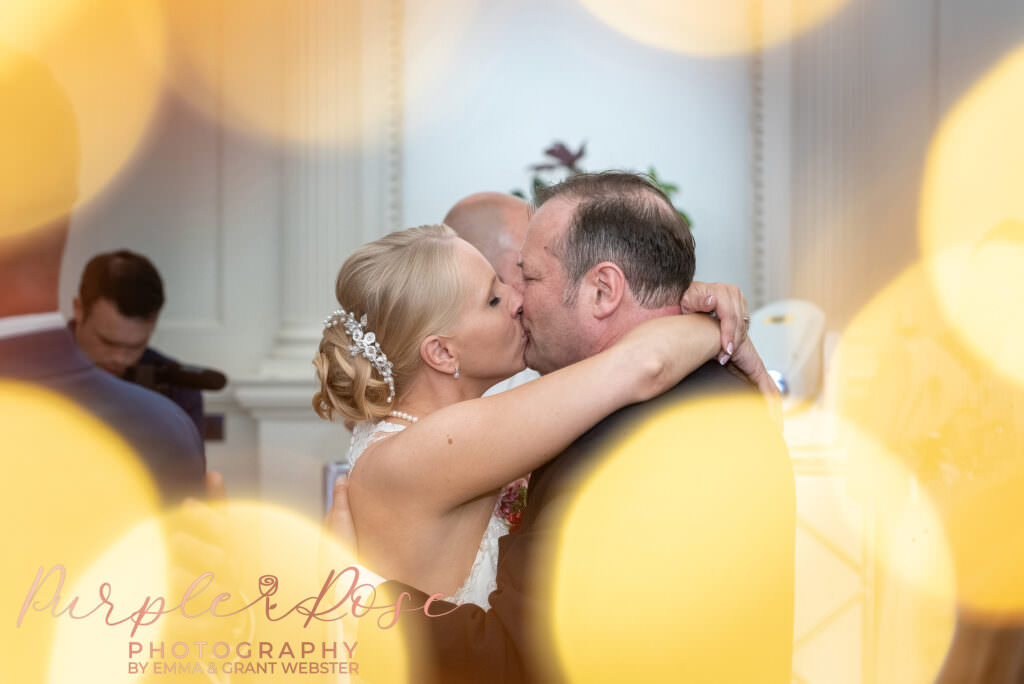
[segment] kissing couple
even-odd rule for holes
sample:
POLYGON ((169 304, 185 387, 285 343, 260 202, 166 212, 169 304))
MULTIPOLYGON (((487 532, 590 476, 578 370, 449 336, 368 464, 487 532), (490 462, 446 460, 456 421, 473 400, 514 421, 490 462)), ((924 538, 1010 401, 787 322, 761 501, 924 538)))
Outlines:
MULTIPOLYGON (((790 682, 795 498, 791 465, 781 436, 778 392, 745 332, 749 317, 721 288, 693 303, 694 243, 688 225, 658 188, 641 175, 610 172, 575 176, 540 193, 520 252, 521 286, 506 285, 479 251, 442 224, 399 231, 359 248, 341 267, 335 290, 340 309, 328 317, 314 362, 321 386, 312 403, 319 416, 355 422, 348 458, 350 476, 338 487, 331 515, 342 536, 357 537, 361 562, 388 580, 376 589, 387 596, 408 593, 419 606, 432 594, 446 595, 452 603, 433 602, 432 617, 413 612, 401 618, 417 641, 411 679, 432 682, 511 682, 564 680, 552 639, 537 639, 550 626, 538 576, 541 549, 568 542, 563 519, 586 479, 611 457, 608 447, 639 429, 659 411, 725 395, 764 394, 757 411, 737 414, 728 431, 756 437, 757 448, 738 453, 730 434, 701 435, 701 446, 720 440, 723 448, 687 447, 696 434, 679 434, 670 457, 721 470, 744 497, 706 491, 717 481, 698 474, 678 480, 678 511, 673 519, 629 525, 644 492, 624 492, 622 502, 608 501, 631 535, 650 539, 651 557, 635 559, 633 582, 665 558, 685 558, 685 580, 659 590, 703 600, 737 576, 767 598, 755 608, 726 594, 712 615, 666 615, 686 632, 701 633, 700 646, 672 645, 692 667, 690 681, 790 682), (522 525, 512 533, 497 511, 503 487, 530 474, 522 525), (486 398, 485 390, 529 366, 542 377, 486 398), (715 525, 714 548, 701 547, 708 535, 687 533, 693 525, 715 525), (708 309, 704 300, 717 302, 719 319, 691 311, 708 309), (722 343, 724 326, 737 333, 722 343), (746 652, 756 642, 757 663, 746 652)), ((363 653, 381 633, 359 627, 363 653)), ((614 557, 620 538, 601 539, 601 552, 614 557)), ((361 675, 373 682, 372 662, 364 662, 361 675)), ((658 481, 662 472, 640 472, 641 480, 658 481)), ((657 626, 637 639, 658 639, 657 626)))

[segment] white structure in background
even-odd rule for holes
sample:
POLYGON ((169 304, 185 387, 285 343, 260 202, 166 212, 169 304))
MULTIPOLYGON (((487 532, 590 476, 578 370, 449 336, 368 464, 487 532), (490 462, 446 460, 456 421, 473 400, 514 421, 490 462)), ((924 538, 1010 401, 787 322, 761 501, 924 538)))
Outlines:
POLYGON ((823 344, 825 332, 825 314, 820 308, 809 302, 793 298, 772 303, 754 312, 751 317, 749 334, 782 394, 784 411, 789 412, 814 403, 822 389, 823 361, 823 344))

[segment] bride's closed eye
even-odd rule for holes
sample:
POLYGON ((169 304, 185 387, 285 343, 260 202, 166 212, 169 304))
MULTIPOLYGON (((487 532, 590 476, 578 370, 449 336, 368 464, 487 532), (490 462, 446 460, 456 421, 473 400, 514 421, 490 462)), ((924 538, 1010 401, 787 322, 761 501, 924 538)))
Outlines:
POLYGON ((494 296, 489 300, 488 305, 492 307, 496 306, 501 302, 501 298, 497 296, 494 296))

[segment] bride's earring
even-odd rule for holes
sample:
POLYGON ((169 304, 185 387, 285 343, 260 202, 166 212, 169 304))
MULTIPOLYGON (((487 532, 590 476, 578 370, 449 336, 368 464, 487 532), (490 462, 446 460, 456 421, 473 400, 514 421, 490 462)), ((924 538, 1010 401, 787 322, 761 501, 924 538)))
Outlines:
POLYGON ((458 366, 457 365, 454 374, 454 378, 458 379, 460 376, 460 374, 458 366))

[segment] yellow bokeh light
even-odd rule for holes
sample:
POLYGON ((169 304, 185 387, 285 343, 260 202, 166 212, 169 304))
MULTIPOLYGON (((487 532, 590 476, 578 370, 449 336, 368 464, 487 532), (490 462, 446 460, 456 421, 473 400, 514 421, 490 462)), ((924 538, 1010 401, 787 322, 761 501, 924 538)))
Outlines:
POLYGON ((34 2, 30 0, 5 0, 0 6, 0 42, 10 45, 15 44, 26 46, 36 45, 38 41, 43 41, 78 11, 79 7, 90 0, 50 0, 46 3, 34 2))
MULTIPOLYGON (((76 613, 83 614, 99 604, 100 585, 109 584, 110 621, 122 624, 106 625, 107 607, 80 620, 52 616, 45 606, 57 590, 56 574, 34 595, 39 606, 29 608, 22 627, 10 631, 26 649, 14 664, 18 682, 194 681, 199 670, 212 681, 248 681, 252 680, 323 681, 329 664, 366 659, 353 634, 346 634, 337 618, 350 607, 335 608, 352 582, 352 572, 343 575, 315 608, 321 617, 304 624, 331 570, 343 572, 356 562, 351 553, 321 533, 320 525, 283 508, 257 502, 233 501, 210 506, 194 500, 161 515, 152 514, 133 526, 119 525, 120 535, 83 545, 91 562, 70 563, 60 593, 59 609, 80 596, 76 613), (130 617, 144 605, 149 611, 137 628, 130 617), (283 664, 296 665, 290 673, 283 664)), ((7 606, 16 617, 34 577, 35 566, 53 556, 38 548, 27 548, 10 577, 18 580, 18 605, 7 606)), ((395 652, 387 665, 393 668, 405 652, 395 652)), ((132 509, 118 510, 118 504, 109 507, 128 519, 132 509)), ((72 557, 62 545, 60 558, 72 557)), ((106 476, 116 479, 116 472, 104 471, 106 476)))
MULTIPOLYGON (((330 570, 344 571, 356 562, 352 554, 321 532, 320 524, 285 509, 257 502, 237 501, 210 506, 192 500, 161 515, 159 495, 140 459, 117 434, 82 408, 53 392, 23 383, 0 381, 0 412, 8 470, 0 488, 3 505, 5 554, 0 579, 6 588, 0 608, 9 617, 0 628, 4 648, 4 677, 21 683, 139 681, 139 677, 128 669, 129 663, 201 664, 205 675, 214 667, 217 681, 265 680, 266 675, 248 669, 244 675, 224 671, 233 663, 252 664, 277 660, 276 675, 289 681, 324 680, 325 671, 311 669, 326 662, 357 661, 367 656, 360 650, 347 654, 343 642, 357 650, 356 638, 340 630, 340 610, 328 611, 340 598, 338 593, 328 592, 319 607, 323 618, 304 625, 306 616, 294 606, 312 607, 330 570), (238 657, 237 644, 271 643, 274 657, 238 657), (177 609, 190 586, 209 571, 213 581, 189 600, 187 617, 177 609), (233 616, 210 617, 208 609, 222 590, 233 595, 217 604, 218 612, 229 613, 253 605, 233 616), (148 602, 150 613, 133 636, 131 615, 148 602), (260 595, 267 576, 275 577, 270 609, 260 595), (307 664, 307 671, 283 674, 283 662, 307 664), (180 658, 169 650, 179 641, 189 646, 189 654, 180 658), (221 641, 232 648, 231 656, 209 650, 221 641), (150 656, 149 643, 165 645, 161 655, 150 656), (109 605, 100 596, 103 583, 109 584, 109 605), (129 656, 129 642, 139 642, 141 652, 129 656), (324 644, 337 644, 337 653, 322 650, 324 644), (155 609, 171 611, 153 621, 155 609), (295 655, 279 655, 288 643, 295 655), (199 642, 209 645, 200 657, 199 642)), ((400 644, 385 664, 404 681, 405 646, 400 644)), ((196 681, 195 674, 180 672, 158 676, 159 681, 196 681)), ((353 575, 349 573, 335 585, 343 595, 353 575)), ((154 665, 142 680, 150 681, 154 665)))
POLYGON ((550 551, 554 570, 546 567, 541 576, 551 573, 551 630, 558 657, 569 680, 582 682, 673 681, 728 683, 788 679, 792 641, 795 504, 793 472, 777 431, 769 425, 759 396, 711 399, 665 410, 628 437, 586 484, 569 509, 563 533, 550 551))
POLYGON ((922 249, 929 256, 946 249, 957 247, 973 247, 994 227, 1008 219, 1024 220, 1024 195, 1019 191, 1024 182, 1024 170, 1019 162, 1024 154, 1024 134, 1019 123, 1024 117, 1024 46, 1004 57, 972 86, 946 114, 930 146, 922 192, 920 238, 922 249))
MULTIPOLYGON (((956 620, 956 581, 952 555, 943 520, 929 492, 904 461, 854 424, 837 417, 837 445, 843 457, 836 472, 840 476, 829 480, 836 488, 833 495, 852 530, 861 529, 862 505, 870 512, 873 567, 879 600, 874 620, 878 636, 876 659, 879 682, 931 684, 940 670, 953 636, 956 620)), ((829 577, 813 577, 809 581, 828 584, 829 577)))
POLYGON ((418 30, 412 35, 407 27, 404 40, 408 53, 415 49, 415 59, 407 60, 402 75, 402 106, 404 110, 417 113, 415 117, 405 117, 403 132, 412 138, 421 135, 433 135, 433 128, 450 121, 452 106, 451 98, 445 95, 453 90, 452 82, 465 78, 466 45, 472 43, 471 31, 480 17, 480 0, 436 0, 430 3, 406 3, 403 9, 406 26, 418 30), (439 17, 443 17, 443 31, 436 30, 439 17))
POLYGON ((792 38, 816 26, 833 15, 844 5, 846 0, 813 0, 797 3, 766 2, 762 0, 730 0, 711 3, 698 0, 638 0, 628 3, 611 0, 581 0, 582 4, 601 21, 633 39, 652 46, 681 53, 700 55, 725 55, 740 54, 771 46, 792 38))
POLYGON ((364 34, 360 4, 352 0, 337 2, 308 2, 297 5, 286 0, 232 0, 194 1, 164 0, 174 64, 172 79, 174 87, 185 100, 212 119, 246 133, 276 141, 331 144, 352 144, 360 140, 362 105, 360 84, 372 89, 374 83, 363 83, 361 52, 362 41, 373 41, 377 37, 364 34))
MULTIPOLYGON (((154 516, 136 526, 118 540, 92 565, 68 576, 65 590, 67 598, 80 596, 82 606, 90 608, 97 604, 97 589, 105 582, 111 585, 111 600, 116 607, 112 621, 125 617, 144 604, 147 597, 168 596, 167 563, 164 540, 158 517, 154 516)), ((56 631, 50 656, 49 683, 54 684, 89 681, 106 684, 135 681, 136 677, 130 674, 124 664, 130 625, 118 628, 105 625, 101 620, 83 620, 53 619, 47 614, 39 617, 53 620, 56 631)), ((146 640, 163 639, 162 623, 158 622, 154 629, 146 631, 146 640)))
POLYGON ((876 549, 877 559, 886 569, 899 575, 902 581, 918 590, 947 602, 952 615, 954 588, 952 559, 942 520, 927 490, 905 462, 853 424, 839 419, 837 443, 843 454, 841 475, 835 482, 846 489, 836 493, 836 499, 842 502, 852 528, 857 525, 860 511, 848 506, 850 493, 863 504, 868 505, 882 534, 876 549))
POLYGON ((1024 171, 1024 131, 1019 124, 1024 118, 1024 48, 1018 48, 1002 59, 964 94, 943 120, 930 146, 921 195, 919 236, 923 254, 928 258, 930 281, 938 294, 943 316, 979 358, 1020 383, 1024 383, 1024 361, 1014 351, 1014 342, 1024 331, 1024 323, 1014 313, 1024 304, 1024 285, 1019 275, 1024 269, 1024 171))
POLYGON ((21 21, 0 25, 0 79, 4 80, 0 121, 5 155, 0 164, 0 229, 8 233, 34 229, 68 212, 74 202, 84 203, 104 190, 135 156, 149 127, 161 93, 165 55, 164 24, 156 0, 82 0, 64 2, 45 11, 37 9, 41 3, 16 0, 2 12, 21 21), (34 71, 26 77, 25 60, 32 60, 51 74, 41 77, 34 71), (39 84, 49 79, 56 81, 57 94, 48 82, 42 91, 39 84), (25 91, 36 93, 30 100, 21 99, 25 91))
MULTIPOLYGON (((331 570, 344 571, 356 562, 352 554, 321 533, 320 524, 284 508, 255 501, 228 501, 212 507, 192 501, 164 517, 163 526, 168 536, 170 595, 176 603, 203 573, 212 573, 212 584, 189 602, 189 612, 195 615, 207 609, 216 595, 224 591, 232 596, 217 605, 217 612, 230 613, 251 605, 236 616, 183 618, 179 612, 165 617, 160 636, 143 631, 138 639, 146 647, 132 659, 139 663, 150 662, 149 673, 157 662, 198 664, 204 673, 216 672, 221 681, 325 681, 326 671, 287 672, 282 663, 317 665, 350 661, 360 662, 364 657, 353 635, 345 634, 338 619, 345 610, 331 610, 349 586, 350 573, 334 585, 341 593, 328 592, 317 609, 323 619, 313 619, 306 625, 307 614, 295 609, 299 605, 311 610, 331 570), (161 642, 168 648, 177 641, 192 645, 187 655, 180 658, 169 652, 151 658, 148 648, 149 641, 161 642), (237 656, 237 644, 251 644, 252 657, 237 656), (255 666, 252 670, 227 672, 234 662, 255 666), (212 650, 213 644, 227 644, 232 654, 212 650), (269 655, 258 654, 259 643, 271 645, 269 655), (270 588, 269 578, 273 578, 273 592, 267 600, 259 596, 270 588), (211 645, 201 655, 196 646, 197 642, 211 645), (324 645, 336 645, 336 652, 324 651, 324 645), (350 658, 343 643, 355 648, 350 658), (287 644, 294 654, 281 654, 287 644), (303 643, 313 650, 303 654, 303 643)), ((160 676, 159 681, 195 681, 195 675, 179 673, 172 677, 160 676)), ((124 658, 112 665, 124 668, 124 658)))
POLYGON ((68 214, 77 199, 80 158, 79 131, 73 106, 65 91, 45 66, 25 54, 0 47, 0 148, 5 151, 0 157, 0 239, 43 227, 56 218, 68 214))
MULTIPOLYGON (((830 384, 837 389, 836 409, 844 421, 839 440, 849 447, 850 464, 858 476, 851 478, 854 497, 874 503, 882 529, 933 529, 931 507, 943 526, 954 571, 957 601, 963 609, 1005 616, 1024 616, 1024 587, 1016 570, 1024 564, 1024 545, 1018 537, 1024 518, 1019 502, 1024 494, 1024 390, 966 347, 956 328, 947 325, 942 317, 940 300, 931 286, 930 274, 945 265, 947 252, 930 261, 912 266, 863 308, 844 333, 832 363, 830 384), (916 523, 902 518, 915 500, 919 502, 916 523)), ((926 593, 941 589, 941 577, 913 576, 904 562, 883 547, 881 554, 889 553, 888 567, 926 593)), ((991 256, 1002 259, 1002 249, 991 256)), ((927 540, 914 536, 919 546, 927 540)), ((934 536, 925 543, 936 544, 934 536)))
MULTIPOLYGON (((26 683, 49 681, 46 663, 50 662, 57 624, 49 614, 29 609, 20 626, 15 623, 39 569, 62 564, 68 572, 62 609, 69 599, 74 578, 92 564, 121 535, 138 522, 156 514, 159 497, 142 464, 125 442, 98 419, 59 395, 25 384, 3 381, 0 385, 0 423, 4 436, 6 473, 0 491, 4 532, 4 556, 0 576, 4 587, 2 613, 8 617, 0 627, 0 639, 5 645, 4 673, 9 680, 26 683)), ((55 576, 37 594, 45 604, 56 586, 55 576)))

